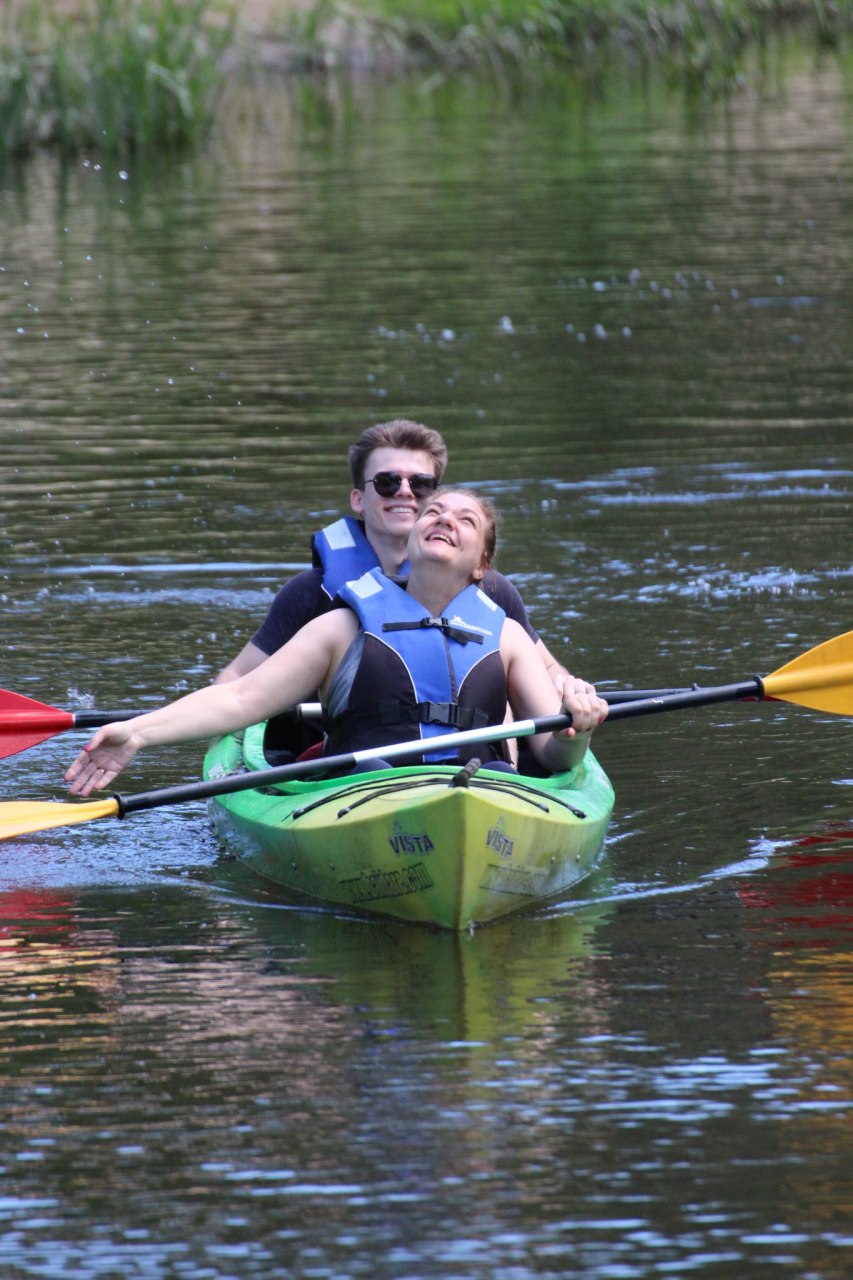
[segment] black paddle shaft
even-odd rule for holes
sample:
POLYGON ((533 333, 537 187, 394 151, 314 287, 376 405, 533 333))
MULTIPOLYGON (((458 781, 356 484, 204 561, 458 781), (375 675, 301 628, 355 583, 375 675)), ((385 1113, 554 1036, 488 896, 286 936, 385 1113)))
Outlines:
MULTIPOLYGON (((269 769, 235 774, 129 796, 115 795, 119 816, 164 805, 199 800, 248 789, 260 789, 303 776, 332 770, 343 772, 379 753, 369 750, 299 761, 269 769)), ((759 676, 747 681, 729 685, 681 691, 615 705, 610 709, 609 720, 729 701, 763 698, 763 684, 759 676)), ((477 741, 555 731, 569 726, 572 720, 566 715, 556 715, 524 722, 524 734, 512 733, 511 726, 492 727, 449 736, 461 744, 477 741)), ((406 754, 417 755, 430 750, 429 739, 386 747, 383 753, 389 758, 403 758, 406 754)), ((440 743, 439 739, 433 742, 434 749, 440 743)))
POLYGON ((612 720, 667 711, 707 705, 720 702, 755 699, 760 701, 764 696, 764 687, 762 679, 756 676, 749 680, 733 684, 686 690, 661 696, 618 703, 610 708, 608 720, 612 720))
POLYGON ((122 721, 128 721, 143 713, 137 710, 121 711, 109 711, 94 710, 92 711, 73 711, 74 728, 87 730, 100 727, 106 724, 122 721))
MULTIPOLYGON (((333 769, 344 771, 355 766, 359 761, 355 753, 294 762, 268 769, 242 773, 169 787, 129 796, 113 795, 118 805, 118 815, 121 819, 127 814, 160 806, 204 799, 248 789, 260 789, 293 779, 333 769)), ((423 752, 423 743, 416 744, 413 754, 423 752)))

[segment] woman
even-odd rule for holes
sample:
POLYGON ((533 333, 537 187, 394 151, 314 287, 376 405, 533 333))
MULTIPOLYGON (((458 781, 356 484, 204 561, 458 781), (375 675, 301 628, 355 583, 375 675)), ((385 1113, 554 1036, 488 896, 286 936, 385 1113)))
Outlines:
MULTIPOLYGON (((491 563, 495 546, 495 517, 490 505, 469 490, 447 489, 436 492, 412 528, 408 549, 411 570, 406 591, 374 569, 340 593, 349 608, 338 608, 313 620, 265 662, 237 681, 209 686, 145 715, 101 728, 65 774, 71 793, 86 796, 109 785, 142 748, 207 738, 260 722, 319 691, 330 722, 328 753, 446 733, 449 724, 501 723, 507 700, 516 716, 530 718, 560 713, 560 699, 524 630, 475 587, 491 563)), ((558 733, 532 736, 530 746, 539 763, 550 772, 570 769, 584 756, 592 731, 607 715, 607 704, 593 693, 577 688, 565 697, 562 709, 572 716, 573 726, 558 733)), ((449 758, 425 752, 425 760, 449 758)), ((481 759, 486 745, 477 743, 481 759)))

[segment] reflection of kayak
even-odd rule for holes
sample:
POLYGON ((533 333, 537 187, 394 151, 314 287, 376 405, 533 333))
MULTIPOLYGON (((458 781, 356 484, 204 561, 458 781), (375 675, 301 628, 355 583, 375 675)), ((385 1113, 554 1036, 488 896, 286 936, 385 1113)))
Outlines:
MULTIPOLYGON (((333 911, 300 911, 271 902, 262 881, 250 882, 248 868, 234 862, 218 867, 216 885, 229 887, 238 903, 257 902, 261 908, 241 916, 241 929, 247 921, 269 960, 269 970, 294 977, 282 992, 283 1000, 297 1000, 299 1020, 311 1019, 312 1035, 324 1036, 337 1023, 334 1017, 312 1017, 310 1010, 324 1007, 364 1026, 394 1028, 394 1036, 417 1027, 418 1039, 480 1046, 490 1055, 496 1043, 516 1036, 514 1052, 524 1060, 551 1061, 555 1041, 567 1035, 600 1035, 606 1043, 612 1005, 607 976, 595 962, 597 935, 615 911, 612 903, 574 901, 495 921, 487 928, 455 932, 333 911)), ((405 1033, 401 1043, 411 1046, 405 1033)))
MULTIPOLYGON (((453 930, 488 921, 567 891, 589 872, 602 846, 615 798, 608 777, 590 752, 578 769, 542 780, 481 769, 472 775, 458 766, 413 766, 309 782, 295 781, 260 791, 248 790, 215 797, 210 806, 215 824, 251 870, 291 892, 318 900, 405 920, 435 924, 453 930)), ((242 738, 228 735, 211 746, 203 765, 206 778, 265 767, 262 724, 246 731, 242 738)))

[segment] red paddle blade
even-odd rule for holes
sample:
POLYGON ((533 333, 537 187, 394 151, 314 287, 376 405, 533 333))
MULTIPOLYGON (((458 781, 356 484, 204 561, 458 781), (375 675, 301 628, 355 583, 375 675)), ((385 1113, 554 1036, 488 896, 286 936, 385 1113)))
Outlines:
POLYGON ((75 725, 75 719, 73 714, 36 701, 8 690, 0 690, 0 758, 5 758, 25 750, 75 725))

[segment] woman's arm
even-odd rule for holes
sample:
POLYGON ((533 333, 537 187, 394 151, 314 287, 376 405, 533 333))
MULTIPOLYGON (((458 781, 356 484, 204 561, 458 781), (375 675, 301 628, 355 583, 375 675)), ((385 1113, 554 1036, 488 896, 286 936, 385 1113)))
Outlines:
POLYGON ((71 765, 65 776, 72 794, 88 795, 109 785, 143 747, 178 743, 207 738, 248 726, 298 703, 326 684, 358 627, 354 614, 341 608, 311 622, 282 648, 256 668, 235 681, 208 686, 146 714, 101 728, 71 765))
POLYGON ((564 712, 571 715, 573 722, 571 728, 551 734, 537 734, 530 738, 531 749, 542 767, 555 772, 570 769, 580 762, 588 747, 592 732, 606 717, 609 705, 595 694, 593 686, 573 680, 571 687, 564 688, 562 700, 530 639, 517 624, 508 619, 504 624, 501 635, 501 653, 506 670, 509 699, 514 715, 521 718, 536 718, 564 712))

